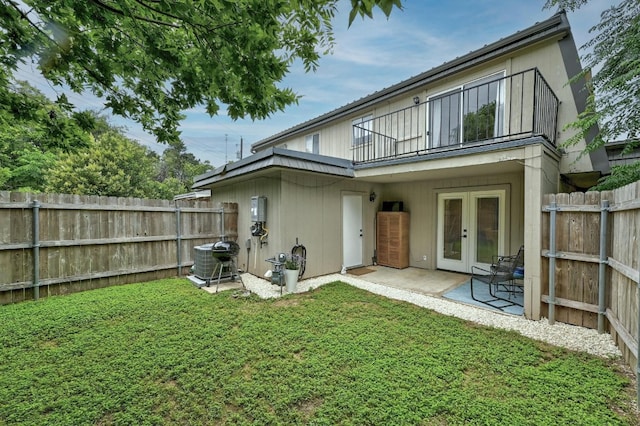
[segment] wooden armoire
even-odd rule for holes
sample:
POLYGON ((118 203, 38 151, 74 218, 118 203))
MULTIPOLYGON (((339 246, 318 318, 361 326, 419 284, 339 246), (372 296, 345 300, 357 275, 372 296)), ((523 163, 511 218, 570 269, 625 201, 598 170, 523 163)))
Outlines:
POLYGON ((376 241, 377 243, 377 264, 401 269, 409 266, 409 221, 410 217, 408 212, 390 212, 382 211, 377 213, 376 241))

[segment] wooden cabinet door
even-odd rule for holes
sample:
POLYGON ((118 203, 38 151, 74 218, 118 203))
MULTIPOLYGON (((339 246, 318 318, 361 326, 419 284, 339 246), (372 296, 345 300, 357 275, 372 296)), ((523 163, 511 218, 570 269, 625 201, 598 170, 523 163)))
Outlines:
POLYGON ((405 268, 409 266, 409 216, 407 212, 379 212, 377 223, 377 246, 378 264, 398 268, 405 268))

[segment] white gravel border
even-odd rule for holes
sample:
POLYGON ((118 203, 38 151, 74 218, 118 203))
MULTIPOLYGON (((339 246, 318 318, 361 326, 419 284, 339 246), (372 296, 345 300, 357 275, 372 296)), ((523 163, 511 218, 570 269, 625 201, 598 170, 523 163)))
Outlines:
MULTIPOLYGON (((597 330, 557 322, 553 325, 549 325, 547 319, 535 321, 520 317, 449 300, 368 282, 348 275, 333 274, 324 276, 302 280, 297 284, 296 293, 306 292, 332 282, 341 281, 361 289, 386 297, 411 303, 440 313, 496 328, 516 331, 526 337, 545 342, 572 350, 586 352, 593 355, 608 358, 616 358, 621 357, 621 353, 609 334, 598 334, 597 330)), ((280 297, 280 287, 272 284, 268 281, 244 272, 242 280, 247 289, 263 298, 275 298, 280 297)), ((281 294, 286 295, 286 287, 281 294)))

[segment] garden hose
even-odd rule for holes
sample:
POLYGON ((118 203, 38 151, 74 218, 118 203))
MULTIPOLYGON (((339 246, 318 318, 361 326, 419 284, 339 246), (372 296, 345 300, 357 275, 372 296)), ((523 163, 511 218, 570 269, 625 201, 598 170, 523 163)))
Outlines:
POLYGON ((298 244, 298 240, 296 237, 296 243, 293 247, 291 251, 292 256, 297 256, 300 262, 299 275, 300 278, 304 274, 306 266, 306 248, 304 245, 298 244))

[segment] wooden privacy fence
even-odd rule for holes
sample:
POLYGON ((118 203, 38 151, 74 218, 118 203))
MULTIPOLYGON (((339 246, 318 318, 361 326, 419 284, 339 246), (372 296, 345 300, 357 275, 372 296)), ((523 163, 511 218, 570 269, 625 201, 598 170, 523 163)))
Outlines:
POLYGON ((33 298, 179 275, 193 264, 193 247, 225 238, 237 240, 237 203, 213 203, 208 200, 150 200, 131 198, 0 192, 0 305, 33 298))
POLYGON ((543 262, 541 278, 542 298, 542 314, 547 316, 550 322, 558 321, 597 329, 601 332, 610 332, 628 364, 633 365, 638 363, 638 330, 639 300, 638 231, 640 224, 640 183, 635 183, 613 191, 546 195, 544 199, 542 232, 543 262))

